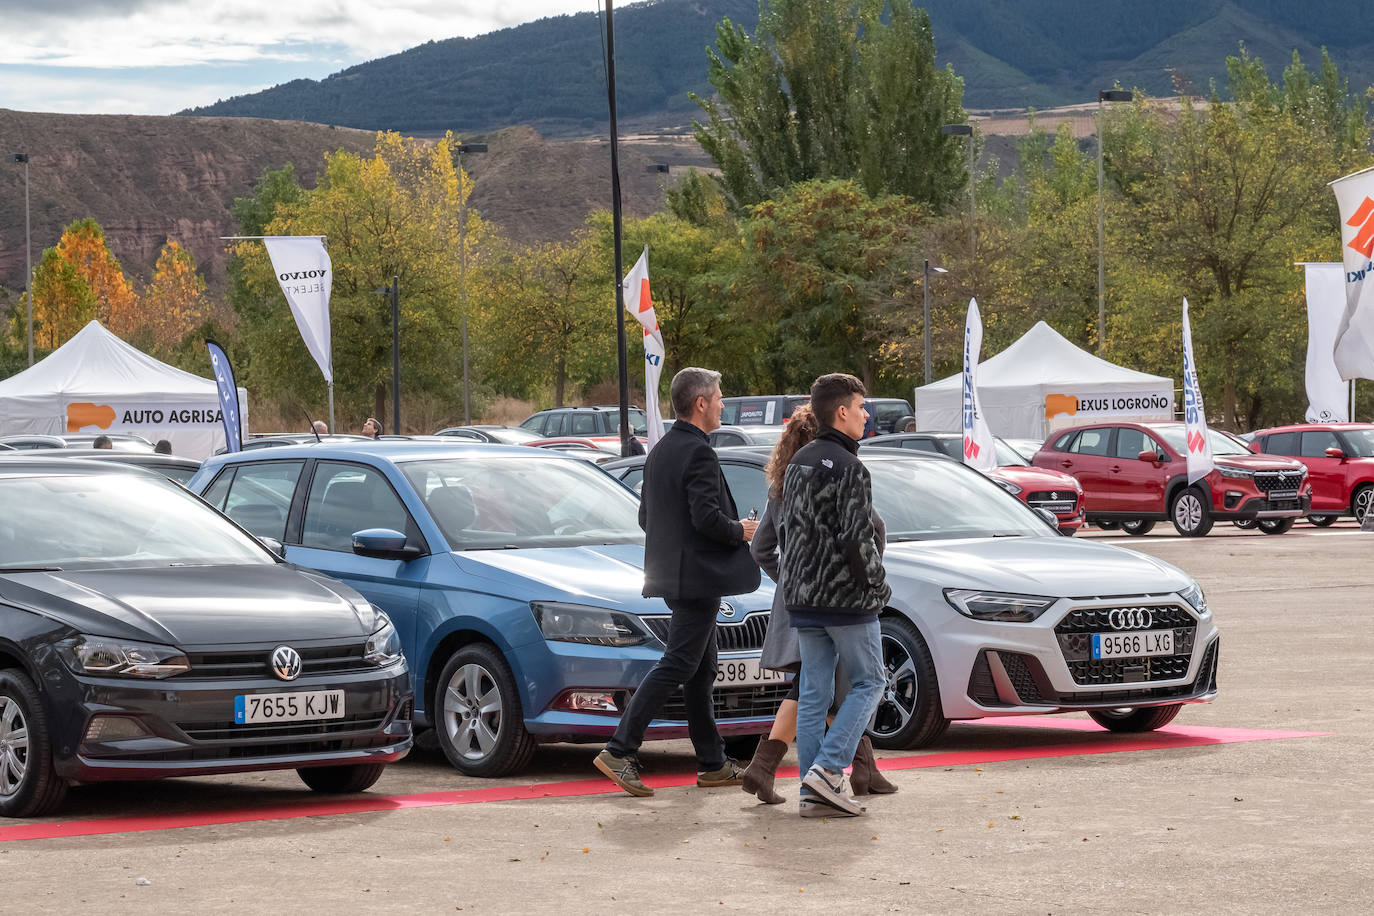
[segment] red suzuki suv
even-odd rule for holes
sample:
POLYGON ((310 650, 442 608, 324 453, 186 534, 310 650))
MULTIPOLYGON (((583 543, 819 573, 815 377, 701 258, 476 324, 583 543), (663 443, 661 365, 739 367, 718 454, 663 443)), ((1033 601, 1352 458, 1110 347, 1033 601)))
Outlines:
POLYGON ((1250 453, 1236 440, 1215 430, 1209 431, 1216 468, 1192 487, 1187 484, 1185 423, 1179 422, 1140 422, 1075 427, 1051 437, 1033 459, 1034 466, 1066 472, 1076 478, 1085 492, 1087 520, 1109 528, 1116 524, 1133 536, 1147 533, 1158 520, 1169 519, 1183 536, 1204 536, 1216 520, 1258 520, 1259 527, 1268 534, 1284 534, 1311 505, 1312 491, 1304 465, 1295 459, 1250 453))
POLYGON ((1251 450, 1264 454, 1296 457, 1308 467, 1313 494, 1308 521, 1317 526, 1331 526, 1341 515, 1353 515, 1361 523, 1374 502, 1374 425, 1358 423, 1330 423, 1293 425, 1258 431, 1253 434, 1251 450))

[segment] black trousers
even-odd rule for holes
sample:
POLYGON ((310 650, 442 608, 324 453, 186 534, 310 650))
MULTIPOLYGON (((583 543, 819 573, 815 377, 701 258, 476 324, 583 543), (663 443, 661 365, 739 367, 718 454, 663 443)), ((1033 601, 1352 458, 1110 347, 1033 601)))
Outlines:
POLYGON ((681 684, 690 735, 701 771, 713 771, 723 766, 726 758, 723 743, 716 727, 713 714, 712 691, 717 674, 716 616, 720 603, 718 599, 664 600, 672 614, 665 653, 635 691, 615 733, 605 748, 620 758, 638 752, 649 724, 660 712, 671 693, 681 684))

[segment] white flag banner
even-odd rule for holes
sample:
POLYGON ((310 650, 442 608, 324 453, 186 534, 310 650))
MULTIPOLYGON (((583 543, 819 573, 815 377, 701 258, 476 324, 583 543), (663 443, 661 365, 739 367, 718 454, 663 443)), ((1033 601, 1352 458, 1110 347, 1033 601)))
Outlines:
POLYGON ((989 470, 997 466, 994 441, 983 415, 978 395, 976 378, 983 331, 980 313, 976 300, 971 298, 966 319, 963 367, 963 448, 964 462, 970 466, 983 470, 989 470))
POLYGON ((1334 361, 1342 379, 1374 378, 1374 247, 1374 167, 1357 172, 1330 183, 1338 202, 1345 284, 1345 309, 1336 331, 1334 361))
POLYGON ((1184 358, 1184 400, 1186 431, 1188 484, 1192 484, 1212 471, 1215 467, 1205 415, 1192 344, 1187 298, 1183 299, 1182 334, 1184 358))
POLYGON ((648 419, 647 428, 648 450, 652 450, 662 435, 662 417, 659 407, 659 386, 665 352, 664 344, 651 297, 648 267, 648 246, 623 281, 625 309, 632 314, 642 327, 645 356, 645 411, 648 419))
POLYGON ((1307 351, 1305 381, 1309 403, 1305 417, 1307 423, 1348 422, 1348 383, 1344 382, 1333 358, 1337 331, 1346 309, 1345 270, 1341 263, 1308 263, 1304 265, 1309 337, 1307 351))
POLYGON ((306 347, 319 366, 326 380, 332 384, 332 365, 329 302, 332 285, 332 263, 320 237, 306 236, 268 237, 263 239, 279 283, 290 307, 306 347))

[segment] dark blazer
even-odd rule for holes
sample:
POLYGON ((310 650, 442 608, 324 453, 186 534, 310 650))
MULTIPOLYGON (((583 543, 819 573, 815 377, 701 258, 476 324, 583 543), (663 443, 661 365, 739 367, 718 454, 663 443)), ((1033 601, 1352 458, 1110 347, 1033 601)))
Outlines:
POLYGON ((750 593, 760 587, 760 572, 743 538, 743 529, 718 461, 705 433, 686 421, 678 419, 651 451, 645 462, 638 523, 646 531, 644 596, 672 599, 702 599, 750 593))

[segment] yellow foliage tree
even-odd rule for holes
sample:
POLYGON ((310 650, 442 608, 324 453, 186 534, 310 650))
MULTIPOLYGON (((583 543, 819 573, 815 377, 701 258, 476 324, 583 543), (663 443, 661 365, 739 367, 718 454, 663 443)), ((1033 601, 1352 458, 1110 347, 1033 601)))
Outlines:
MULTIPOLYGON (((103 230, 93 218, 87 218, 71 223, 64 232, 56 248, 59 257, 74 267, 76 271, 85 281, 94 297, 95 317, 117 334, 123 335, 129 333, 137 322, 138 297, 125 277, 119 262, 109 250, 103 230)), ((35 289, 35 308, 39 306, 39 292, 35 289)))
POLYGON ((170 239, 163 247, 157 260, 153 277, 144 294, 137 322, 139 330, 148 337, 154 353, 164 354, 175 348, 189 331, 207 317, 204 298, 205 280, 197 270, 193 255, 176 241, 170 239))

